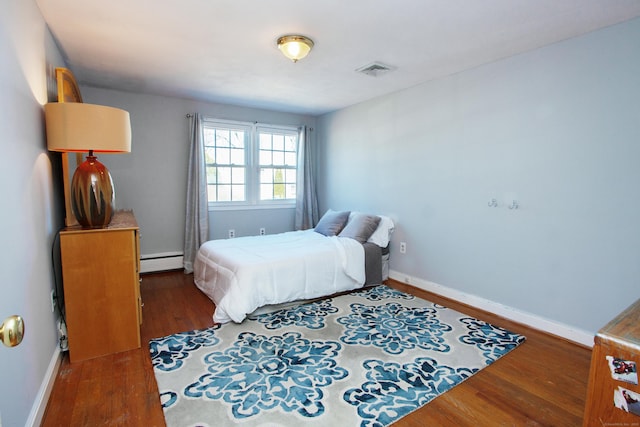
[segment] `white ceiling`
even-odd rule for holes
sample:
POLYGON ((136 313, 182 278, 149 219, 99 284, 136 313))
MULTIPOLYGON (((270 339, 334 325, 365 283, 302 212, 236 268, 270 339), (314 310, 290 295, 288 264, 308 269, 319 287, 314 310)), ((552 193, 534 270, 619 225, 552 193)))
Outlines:
POLYGON ((206 101, 317 115, 471 68, 640 16, 640 0, 244 0, 36 0, 78 80, 83 84, 129 91, 193 98, 206 101), (291 33, 303 34, 313 39, 316 45, 307 58, 294 64, 279 53, 275 43, 278 36, 291 33), (394 67, 394 71, 375 77, 358 73, 354 70, 373 62, 381 62, 394 67))

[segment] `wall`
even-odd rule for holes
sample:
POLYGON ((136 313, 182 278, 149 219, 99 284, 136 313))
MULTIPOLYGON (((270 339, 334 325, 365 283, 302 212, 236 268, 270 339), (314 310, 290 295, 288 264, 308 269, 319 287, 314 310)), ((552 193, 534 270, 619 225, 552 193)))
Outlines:
MULTIPOLYGON (((118 91, 86 86, 81 86, 84 102, 113 106, 129 111, 132 125, 132 150, 131 154, 101 155, 100 160, 110 169, 114 183, 117 209, 134 209, 142 234, 141 250, 143 258, 161 254, 183 253, 186 192, 186 181, 189 149, 188 136, 190 123, 185 114, 197 112, 216 118, 262 122, 271 124, 315 126, 315 119, 311 117, 279 112, 199 102, 185 99, 118 91)), ((260 227, 265 227, 268 233, 274 233, 292 230, 294 225, 294 209, 261 209, 241 211, 230 210, 210 212, 210 238, 227 238, 229 229, 235 229, 237 236, 257 234, 260 227)))
POLYGON ((47 152, 44 131, 43 104, 55 98, 54 66, 63 66, 63 60, 34 1, 2 1, 0 5, 0 62, 2 66, 2 77, 0 81, 0 145, 3 153, 0 157, 0 194, 2 198, 0 213, 0 232, 3 250, 0 260, 0 320, 17 313, 25 319, 25 338, 19 346, 10 349, 0 345, 0 364, 3 368, 0 384, 0 423, 4 426, 38 425, 48 397, 49 380, 58 360, 56 319, 51 309, 50 292, 54 287, 51 250, 56 232, 63 224, 61 187, 53 177, 60 178, 60 155, 47 152))
POLYGON ((318 136, 321 152, 320 208, 355 209, 390 215, 398 222, 391 247, 391 267, 398 277, 438 285, 592 334, 640 296, 640 199, 638 195, 640 144, 640 20, 635 20, 464 72, 329 114, 318 119, 318 136), (399 241, 407 242, 407 254, 398 254, 399 241), (513 199, 519 200, 520 209, 507 209, 513 199), (500 205, 494 209, 487 205, 495 197, 500 205))

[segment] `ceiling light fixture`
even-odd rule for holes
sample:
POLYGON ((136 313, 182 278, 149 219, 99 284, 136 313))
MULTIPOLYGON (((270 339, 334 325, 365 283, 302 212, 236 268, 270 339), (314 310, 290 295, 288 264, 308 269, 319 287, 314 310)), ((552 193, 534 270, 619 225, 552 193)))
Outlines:
POLYGON ((283 55, 292 60, 294 63, 303 58, 306 57, 314 45, 313 41, 307 37, 300 35, 284 35, 277 39, 277 45, 283 55))

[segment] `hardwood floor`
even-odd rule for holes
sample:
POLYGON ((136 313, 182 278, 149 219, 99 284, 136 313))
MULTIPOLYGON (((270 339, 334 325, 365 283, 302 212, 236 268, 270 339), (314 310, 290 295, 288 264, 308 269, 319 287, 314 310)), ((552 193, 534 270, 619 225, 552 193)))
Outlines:
MULTIPOLYGON (((581 426, 584 410, 591 350, 484 312, 400 283, 390 281, 389 285, 525 335, 528 340, 514 351, 434 400, 425 406, 395 423, 393 427, 432 426, 581 426)), ((193 285, 192 277, 179 271, 144 275, 141 289, 144 302, 144 317, 141 332, 143 346, 139 349, 72 364, 65 356, 56 379, 43 421, 42 426, 164 426, 164 421, 147 345, 149 339, 184 331, 209 327, 212 323, 213 303, 193 285)))

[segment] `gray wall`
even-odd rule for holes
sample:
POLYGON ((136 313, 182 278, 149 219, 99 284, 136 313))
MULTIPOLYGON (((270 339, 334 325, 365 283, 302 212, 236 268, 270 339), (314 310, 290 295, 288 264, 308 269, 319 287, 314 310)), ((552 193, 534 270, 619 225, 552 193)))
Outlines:
MULTIPOLYGON (((133 209, 141 229, 142 240, 141 247, 142 256, 173 253, 183 253, 187 167, 189 149, 187 113, 199 112, 212 117, 236 120, 257 121, 270 124, 315 126, 315 118, 294 114, 199 102, 185 99, 118 91, 86 86, 81 86, 84 102, 123 108, 130 112, 132 129, 132 152, 128 154, 100 155, 99 159, 110 169, 116 191, 116 204, 118 209, 133 209)), ((240 211, 228 210, 210 212, 210 238, 227 238, 229 229, 235 229, 237 236, 257 234, 260 227, 265 227, 268 234, 292 230, 294 226, 294 209, 255 209, 240 211)))
POLYGON ((0 194, 2 201, 0 212, 0 230, 2 253, 0 260, 0 320, 17 313, 24 318, 26 331, 22 344, 14 348, 0 347, 0 365, 2 369, 0 384, 0 421, 3 426, 19 426, 38 421, 37 408, 45 409, 46 401, 42 402, 47 371, 56 354, 57 338, 56 318, 51 310, 50 292, 54 287, 51 257, 51 248, 57 231, 63 224, 60 164, 60 154, 47 152, 44 131, 43 105, 49 100, 56 100, 55 91, 54 66, 63 66, 63 60, 34 1, 1 1, 0 6, 0 66, 2 70, 0 81, 0 144, 2 151, 0 158, 0 194))
POLYGON ((323 116, 318 121, 318 139, 322 153, 320 174, 321 208, 356 209, 390 215, 398 223, 392 239, 391 269, 593 333, 640 296, 640 92, 640 20, 636 20, 444 78, 323 116), (407 254, 398 254, 399 241, 407 242, 407 254), (515 197, 521 208, 511 211, 507 206, 515 197), (498 199, 498 208, 487 207, 491 197, 498 199))

